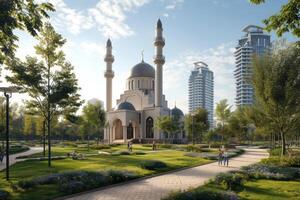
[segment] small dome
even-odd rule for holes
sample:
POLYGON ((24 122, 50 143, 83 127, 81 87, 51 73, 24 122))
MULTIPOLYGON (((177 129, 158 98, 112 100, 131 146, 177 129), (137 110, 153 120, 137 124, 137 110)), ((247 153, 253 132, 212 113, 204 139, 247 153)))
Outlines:
POLYGON ((129 78, 138 77, 150 77, 155 78, 155 69, 149 64, 143 61, 142 62, 136 65, 131 69, 131 73, 129 77, 129 78))
POLYGON ((184 113, 179 109, 175 106, 171 111, 172 116, 184 116, 184 113))
POLYGON ((119 104, 118 105, 116 110, 130 110, 135 111, 135 110, 134 106, 130 103, 125 101, 126 102, 123 102, 119 104))

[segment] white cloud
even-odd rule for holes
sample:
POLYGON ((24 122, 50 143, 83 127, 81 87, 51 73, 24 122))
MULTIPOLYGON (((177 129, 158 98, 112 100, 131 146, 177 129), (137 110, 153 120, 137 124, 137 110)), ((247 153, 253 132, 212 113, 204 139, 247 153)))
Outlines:
POLYGON ((106 37, 118 38, 122 37, 126 37, 134 34, 134 32, 126 23, 127 14, 135 11, 150 1, 151 0, 99 0, 97 4, 94 7, 83 10, 78 10, 70 7, 66 4, 64 0, 38 0, 38 2, 49 2, 53 4, 56 10, 50 20, 52 21, 55 26, 61 29, 66 29, 70 32, 74 34, 79 34, 81 31, 90 29, 95 27, 98 30, 106 37))
POLYGON ((194 66, 193 63, 197 61, 202 61, 208 64, 210 70, 214 71, 214 92, 215 102, 217 102, 221 99, 227 98, 230 104, 234 105, 235 89, 235 82, 233 74, 234 68, 234 58, 233 54, 234 48, 233 42, 228 44, 222 44, 215 48, 211 48, 203 51, 187 51, 181 54, 178 58, 166 63, 164 70, 164 82, 165 92, 168 100, 174 101, 176 100, 177 104, 183 111, 188 112, 188 80, 190 73, 194 66))
POLYGON ((105 53, 105 45, 103 44, 99 44, 92 42, 81 42, 80 44, 80 48, 85 52, 89 54, 91 53, 95 53, 96 55, 100 57, 104 57, 105 53))
POLYGON ((165 9, 168 10, 174 10, 179 7, 182 6, 183 2, 184 4, 184 0, 171 0, 169 4, 167 5, 166 5, 165 9))

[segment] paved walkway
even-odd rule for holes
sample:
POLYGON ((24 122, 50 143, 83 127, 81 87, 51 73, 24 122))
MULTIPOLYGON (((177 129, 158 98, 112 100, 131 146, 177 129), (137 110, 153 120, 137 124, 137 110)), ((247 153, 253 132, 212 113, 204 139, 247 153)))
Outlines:
POLYGON ((208 164, 167 174, 146 179, 117 186, 113 186, 108 188, 84 194, 67 199, 70 200, 159 200, 163 197, 167 196, 171 191, 181 190, 185 190, 191 187, 195 187, 199 186, 203 184, 208 180, 213 177, 217 174, 221 172, 227 172, 231 170, 236 170, 243 166, 249 165, 258 162, 263 158, 267 157, 268 153, 264 150, 260 149, 250 149, 245 149, 246 151, 243 155, 230 159, 230 167, 219 166, 215 163, 208 164))
MULTIPOLYGON (((9 156, 10 161, 9 164, 10 166, 16 163, 17 162, 25 160, 23 159, 16 159, 16 157, 23 156, 31 155, 37 153, 42 152, 43 149, 40 147, 30 147, 30 150, 20 153, 14 154, 9 156)), ((0 163, 0 171, 6 168, 6 158, 5 156, 2 163, 0 163)))

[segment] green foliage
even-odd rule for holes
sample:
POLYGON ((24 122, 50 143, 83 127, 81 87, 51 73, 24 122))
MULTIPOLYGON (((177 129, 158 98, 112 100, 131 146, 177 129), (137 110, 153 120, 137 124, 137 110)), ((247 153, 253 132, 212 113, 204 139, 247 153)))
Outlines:
POLYGON ((182 193, 180 192, 171 193, 168 197, 162 199, 165 200, 209 200, 238 200, 238 196, 234 193, 233 192, 219 191, 199 187, 199 188, 192 190, 187 191, 182 193))
POLYGON ((167 166, 167 164, 161 161, 157 160, 148 160, 141 162, 141 167, 144 169, 150 170, 154 170, 164 168, 168 167, 167 166))
POLYGON ((14 145, 10 146, 9 154, 10 152, 10 154, 14 154, 24 152, 29 150, 29 147, 28 146, 18 145, 14 145))
POLYGON ((107 185, 121 182, 125 181, 130 180, 137 177, 135 174, 124 171, 119 171, 111 170, 106 172, 105 171, 101 172, 87 171, 73 171, 54 174, 39 177, 27 180, 19 181, 18 186, 26 190, 27 189, 33 188, 39 185, 47 185, 52 184, 57 185, 60 191, 66 194, 72 194, 100 187, 107 185))
MULTIPOLYGON (((289 0, 287 3, 282 6, 280 12, 273 15, 263 21, 265 23, 267 31, 272 31, 272 30, 276 31, 276 32, 278 36, 282 36, 283 33, 290 32, 297 37, 300 37, 300 25, 299 21, 300 19, 299 15, 300 11, 300 4, 299 0, 289 0)), ((265 2, 265 0, 251 0, 251 2, 256 4, 260 4, 265 2)))
POLYGON ((258 179, 262 179, 281 180, 291 180, 296 179, 300 177, 300 169, 296 168, 285 167, 281 167, 272 165, 259 164, 256 164, 248 166, 242 168, 242 171, 247 174, 252 178, 258 179))
POLYGON ((18 38, 15 32, 16 29, 25 30, 33 36, 37 36, 38 32, 40 32, 43 27, 43 21, 50 16, 48 16, 47 11, 54 11, 52 4, 48 3, 37 3, 33 0, 1 0, 0 3, 0 66, 7 59, 12 59, 17 48, 17 44, 18 38))
POLYGON ((300 124, 300 89, 300 81, 299 77, 300 65, 300 47, 296 45, 292 45, 286 48, 274 48, 273 51, 263 56, 256 56, 253 62, 253 87, 254 87, 257 104, 257 110, 260 110, 261 114, 264 118, 263 123, 254 124, 258 127, 265 127, 273 132, 279 133, 281 138, 282 154, 283 156, 286 152, 285 138, 287 133, 295 129, 296 125, 300 124))
POLYGON ((117 151, 112 153, 113 156, 126 155, 132 155, 130 154, 132 153, 127 150, 120 150, 122 151, 117 151))
POLYGON ((295 156, 283 157, 273 156, 269 158, 267 158, 262 160, 261 163, 267 165, 271 165, 283 167, 296 167, 300 168, 300 156, 295 156))
MULTIPOLYGON (((25 61, 16 58, 12 60, 7 64, 11 74, 6 77, 7 81, 20 88, 22 92, 27 93, 30 99, 25 103, 29 113, 35 114, 43 117, 47 123, 48 138, 51 139, 51 121, 59 115, 69 115, 75 113, 81 104, 80 95, 78 94, 79 88, 76 76, 73 70, 73 66, 65 60, 65 56, 62 50, 62 47, 66 41, 60 34, 56 33, 53 27, 48 22, 41 30, 39 35, 37 38, 39 43, 35 46, 36 54, 41 58, 40 62, 36 57, 27 56, 25 61)), ((49 151, 49 166, 50 162, 51 151, 49 151)), ((49 150, 51 145, 50 140, 49 141, 49 150)))
POLYGON ((189 139, 192 140, 193 144, 197 141, 199 142, 202 141, 202 138, 204 134, 209 128, 208 116, 208 112, 205 110, 207 109, 199 108, 192 113, 193 114, 186 115, 185 120, 185 130, 187 131, 189 139))
POLYGON ((0 190, 0 199, 3 200, 8 200, 10 196, 10 193, 5 190, 1 189, 0 190))
POLYGON ((165 132, 169 134, 171 134, 177 131, 177 127, 175 123, 175 121, 173 121, 172 117, 168 116, 163 116, 156 118, 154 125, 154 127, 165 132))
POLYGON ((217 175, 214 180, 215 183, 222 186, 225 190, 237 190, 242 188, 245 180, 245 176, 239 173, 221 173, 217 175))

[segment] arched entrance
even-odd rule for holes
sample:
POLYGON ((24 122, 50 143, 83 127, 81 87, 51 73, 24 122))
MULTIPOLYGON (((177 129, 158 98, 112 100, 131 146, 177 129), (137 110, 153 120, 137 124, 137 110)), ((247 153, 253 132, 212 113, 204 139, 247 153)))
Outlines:
POLYGON ((154 137, 153 124, 153 119, 150 117, 149 116, 146 120, 146 138, 152 138, 154 137))
POLYGON ((120 119, 117 119, 114 123, 115 138, 116 140, 119 139, 123 139, 123 132, 122 123, 120 119))
POLYGON ((129 123, 128 127, 127 128, 127 139, 132 139, 133 137, 133 128, 132 123, 129 123))

